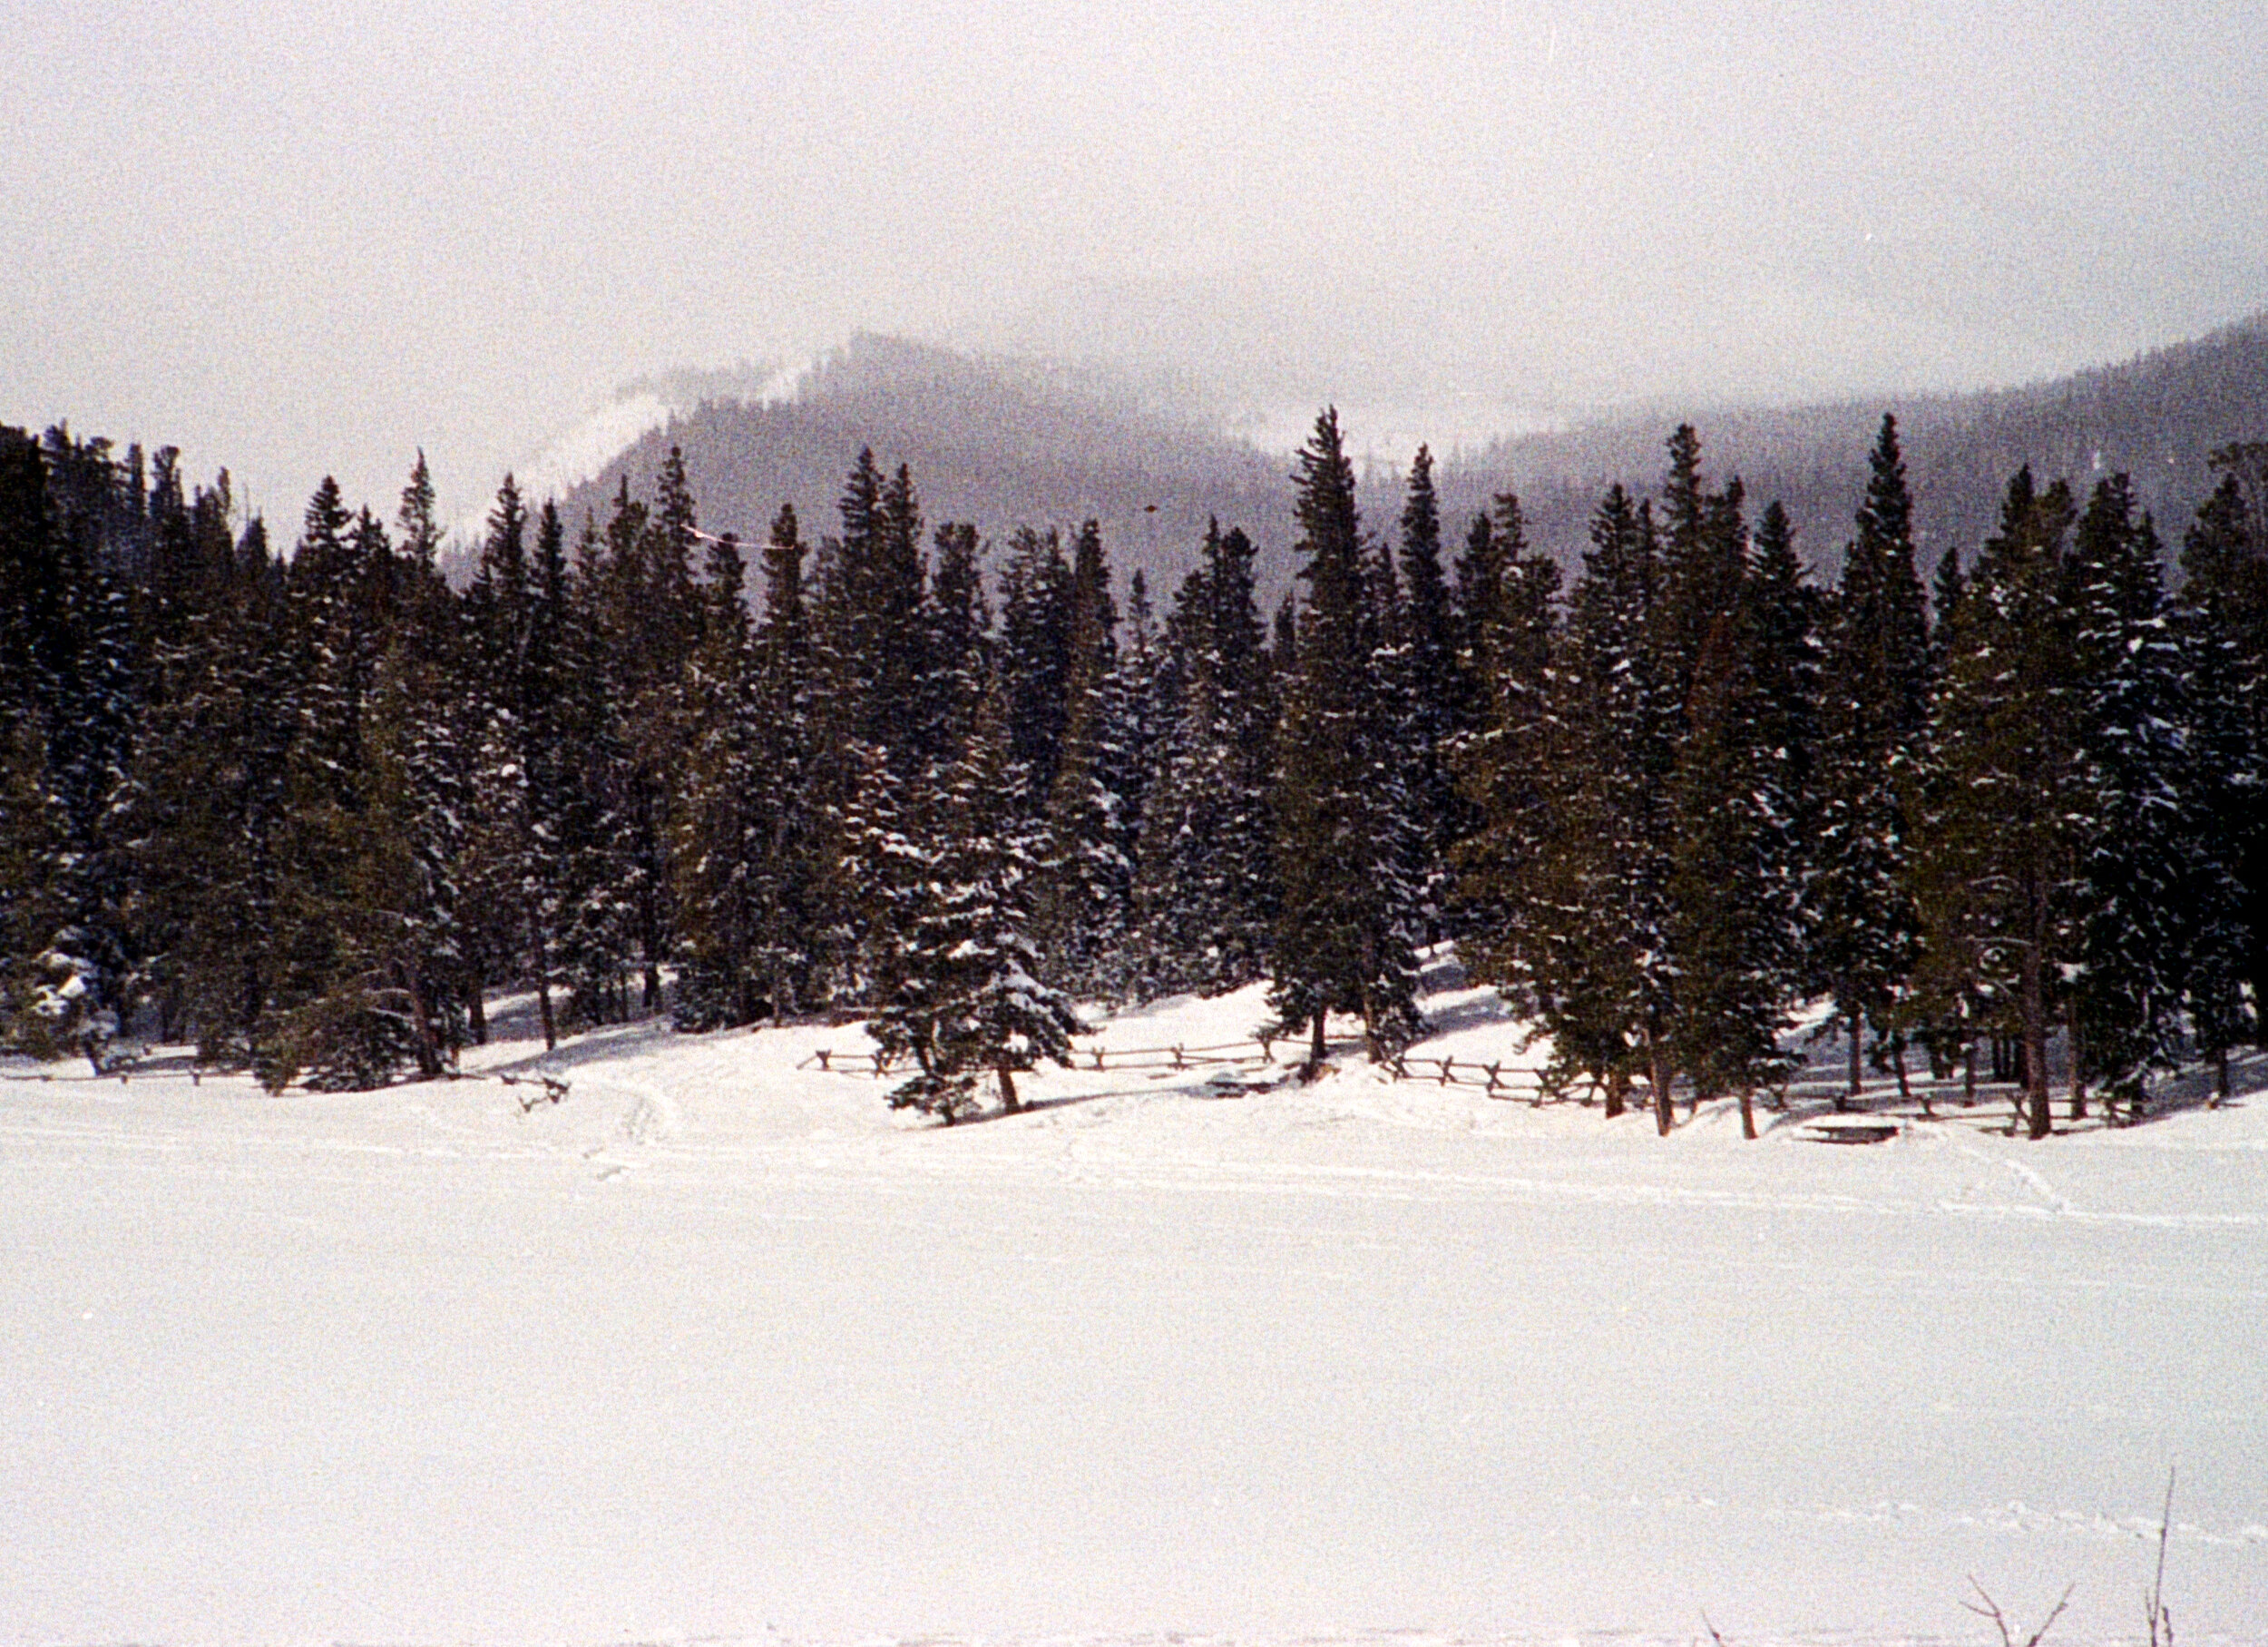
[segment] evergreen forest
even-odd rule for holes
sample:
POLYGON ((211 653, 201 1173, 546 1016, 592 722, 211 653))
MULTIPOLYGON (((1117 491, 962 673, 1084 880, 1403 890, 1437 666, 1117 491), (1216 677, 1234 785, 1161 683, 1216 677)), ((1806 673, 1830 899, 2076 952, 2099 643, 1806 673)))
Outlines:
POLYGON ((0 429, 0 1048, 104 1064, 129 1030, 285 1085, 338 1091, 449 1074, 498 989, 532 993, 547 1044, 576 1029, 665 1013, 686 1034, 836 1014, 864 1019, 904 1072, 889 1100, 953 1122, 1071 1044, 1080 1001, 1121 1003, 1269 982, 1269 1034, 1324 1060, 1334 1014, 1383 1060, 1420 1037, 1419 956, 1442 940, 1551 1041, 1553 1083, 1672 1122, 1672 1095, 1746 1099, 1788 1079, 1787 1032, 1804 1008, 1843 1032, 1852 1067, 2018 1080, 2031 1135, 2049 1132, 2051 1042, 2073 1113, 2140 1114, 2153 1073, 2260 1042, 2268 988, 2268 444, 2222 449, 2210 497, 2167 543, 2128 478, 2009 477, 1994 531, 1922 566, 1896 419, 1882 417, 1833 587, 1813 583, 1786 509, 1709 470, 1692 426, 1669 436, 1658 472, 1606 486, 1576 565, 1532 548, 1517 495, 1450 521, 1420 448, 1393 521, 1365 521, 1337 414, 1325 411, 1295 462, 1294 593, 1264 613, 1246 530, 1217 521, 1170 591, 1116 577, 1100 525, 1017 527, 1001 542, 925 515, 913 474, 859 452, 826 524, 781 506, 760 542, 705 530, 680 453, 575 519, 503 482, 467 578, 444 578, 434 485, 422 456, 385 515, 321 485, 288 544, 165 450, 0 429))

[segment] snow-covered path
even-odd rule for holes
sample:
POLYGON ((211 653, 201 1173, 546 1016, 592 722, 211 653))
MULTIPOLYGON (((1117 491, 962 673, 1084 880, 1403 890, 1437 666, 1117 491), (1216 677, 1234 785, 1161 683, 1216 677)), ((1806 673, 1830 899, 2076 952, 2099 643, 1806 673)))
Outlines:
MULTIPOLYGON (((352 1097, 260 1098, 239 1083, 143 1073, 129 1084, 0 1076, 0 1638, 29 1642, 817 1640, 1207 1633, 1276 1641, 1388 1630, 1551 1639, 1574 1632, 1694 1640, 1706 1617, 1739 1647, 1769 1640, 1981 1638, 1958 1603, 1973 1573, 2028 1629, 2076 1581, 2058 1642, 2133 1637, 2168 1461, 2181 1466, 2167 1583, 2183 1641, 2268 1642, 2268 1102, 2035 1147, 1959 1122, 1870 1148, 1822 1148, 1783 1126, 1755 1145, 1711 1113, 1677 1134, 1350 1071, 1315 1088, 1204 1099, 1193 1075, 1049 1074, 1033 1113, 940 1132, 889 1115, 872 1080, 795 1070, 816 1045, 863 1046, 855 1030, 695 1038, 620 1031, 562 1049, 568 1099, 522 1114, 516 1088, 471 1082, 352 1097)), ((1110 1027, 1121 1045, 1228 1038, 1257 1015, 1235 1000, 1173 1007, 1110 1027)), ((1513 1037, 1481 1019, 1463 1044, 1513 1037)))

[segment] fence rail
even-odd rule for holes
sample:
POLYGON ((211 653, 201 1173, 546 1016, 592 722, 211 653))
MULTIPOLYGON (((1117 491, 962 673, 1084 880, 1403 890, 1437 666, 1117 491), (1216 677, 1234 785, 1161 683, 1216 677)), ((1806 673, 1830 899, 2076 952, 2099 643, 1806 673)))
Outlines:
MULTIPOLYGON (((1276 1067, 1275 1041, 1255 1039, 1207 1045, 1179 1044, 1149 1047, 1078 1047, 1072 1053, 1074 1069, 1100 1073, 1114 1070, 1166 1072, 1218 1068, 1276 1067)), ((1394 1080, 1473 1088, 1500 1098, 1525 1098, 1540 1103, 1544 1093, 1539 1074, 1531 1069, 1507 1069, 1502 1063, 1399 1054, 1382 1065, 1394 1080)), ((798 1063, 797 1068, 877 1078, 906 1064, 878 1051, 850 1051, 817 1048, 798 1063)))

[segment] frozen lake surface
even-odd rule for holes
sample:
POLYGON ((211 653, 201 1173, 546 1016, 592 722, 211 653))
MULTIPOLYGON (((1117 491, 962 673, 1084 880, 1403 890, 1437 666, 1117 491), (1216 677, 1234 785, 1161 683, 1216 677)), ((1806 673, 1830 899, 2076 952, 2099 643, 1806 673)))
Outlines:
MULTIPOLYGON (((2179 1466, 2166 1586, 2181 1642, 2268 1642, 2268 1097, 2027 1144, 1982 1109, 1868 1148, 1824 1148, 1779 1115, 1754 1144, 1715 1106, 1662 1141, 1649 1121, 1386 1079, 1355 1060, 1316 1086, 1207 1098, 1198 1073, 1039 1074, 1031 1113, 943 1130, 891 1114, 874 1079, 797 1068, 816 1047, 864 1048, 855 1028, 695 1037, 650 1028, 489 1047, 467 1067, 558 1070, 573 1084, 556 1106, 487 1080, 283 1099, 156 1057, 129 1083, 0 1066, 0 1640, 69 1643, 1032 1640, 1601 1639, 1759 1642, 1998 1640, 1960 1605, 1972 1573, 2027 1632, 2073 1586, 2051 1643, 2136 1639, 2168 1464, 2179 1466)), ((1106 1044, 1197 1044, 1244 1034, 1262 1014, 1251 993, 1119 1018, 1106 1044)), ((1520 1036, 1475 994, 1432 1001, 1456 1056, 1513 1057, 1520 1036)))

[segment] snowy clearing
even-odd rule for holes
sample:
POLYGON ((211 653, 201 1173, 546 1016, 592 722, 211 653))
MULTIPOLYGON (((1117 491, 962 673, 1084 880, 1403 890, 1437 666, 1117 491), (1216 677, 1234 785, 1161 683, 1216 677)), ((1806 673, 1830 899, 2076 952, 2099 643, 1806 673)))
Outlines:
MULTIPOLYGON (((650 1026, 582 1036, 547 1059, 512 1017, 468 1069, 565 1076, 564 1100, 487 1080, 273 1099, 161 1053, 124 1084, 70 1065, 0 1064, 0 1638, 28 1642, 1081 1640, 1706 1640, 1703 1616, 1732 1643, 1997 1640, 1960 1605, 1973 1573, 2026 1634, 2075 1585, 2051 1643, 2136 1640, 2168 1464, 2180 1467, 2165 1588, 2182 1642, 2268 1641, 2268 1065, 2243 1066, 2249 1099, 2033 1144, 2004 1136, 1999 1103, 1862 1147, 1823 1147, 1795 1113, 1745 1144, 1729 1106, 1655 1138, 1651 1121, 1384 1077, 1352 1052, 1316 1086, 1241 1091, 1206 1069, 1035 1074, 1030 1113, 945 1129, 890 1113, 873 1077, 797 1068, 817 1050, 864 1052, 855 1027, 685 1037, 650 1026)), ((1195 1046, 1242 1038, 1263 1015, 1257 992, 1126 1014, 1102 1030, 1105 1046, 1195 1046)), ((1437 993, 1424 1055, 1533 1064, 1489 996, 1437 993)))

